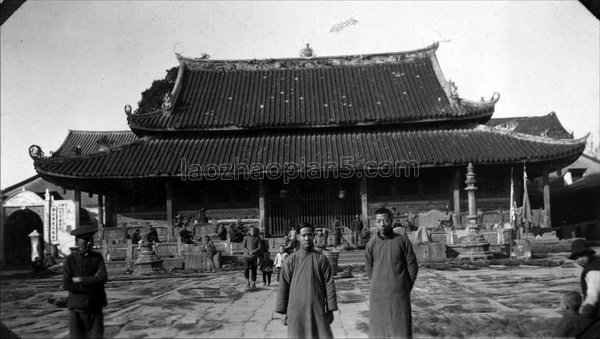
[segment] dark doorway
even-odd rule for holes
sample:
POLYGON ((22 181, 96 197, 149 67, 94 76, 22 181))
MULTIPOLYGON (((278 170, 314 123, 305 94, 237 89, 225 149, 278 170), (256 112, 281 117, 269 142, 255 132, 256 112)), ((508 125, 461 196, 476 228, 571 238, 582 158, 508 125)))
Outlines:
POLYGON ((341 226, 349 227, 355 215, 361 213, 361 204, 358 181, 352 180, 314 180, 295 181, 287 185, 272 185, 269 197, 268 218, 271 236, 281 236, 287 234, 291 226, 295 226, 300 222, 308 222, 318 227, 331 228, 335 217, 339 217, 341 226))
POLYGON ((38 214, 28 209, 14 211, 7 219, 5 230, 5 261, 7 266, 31 266, 31 241, 29 234, 35 230, 42 235, 39 242, 43 244, 43 223, 38 214))

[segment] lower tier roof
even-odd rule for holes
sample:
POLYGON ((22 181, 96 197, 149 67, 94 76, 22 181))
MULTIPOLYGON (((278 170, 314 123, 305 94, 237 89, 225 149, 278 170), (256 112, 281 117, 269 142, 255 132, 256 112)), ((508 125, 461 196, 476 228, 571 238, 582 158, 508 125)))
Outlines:
POLYGON ((174 177, 192 173, 196 175, 213 175, 218 172, 231 171, 232 167, 242 172, 247 171, 280 172, 286 169, 305 171, 311 169, 362 171, 366 168, 383 168, 391 164, 404 164, 422 167, 458 166, 470 163, 477 165, 493 164, 552 163, 563 166, 575 160, 584 150, 585 138, 574 140, 562 140, 533 136, 478 125, 471 128, 442 130, 378 131, 309 132, 272 134, 238 135, 208 134, 204 136, 149 136, 99 152, 75 157, 34 157, 35 170, 46 178, 63 178, 84 179, 174 177))

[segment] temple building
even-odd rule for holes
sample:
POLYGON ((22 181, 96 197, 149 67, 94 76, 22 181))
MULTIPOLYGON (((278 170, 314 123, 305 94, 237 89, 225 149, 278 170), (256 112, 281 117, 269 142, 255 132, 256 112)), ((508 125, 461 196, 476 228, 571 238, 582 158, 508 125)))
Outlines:
POLYGON ((121 227, 123 223, 145 220, 166 227, 168 240, 174 240, 173 219, 178 214, 197 218, 202 212, 213 218, 254 218, 260 220, 261 228, 270 236, 284 236, 290 227, 304 220, 319 226, 330 226, 336 216, 343 225, 349 225, 356 214, 368 221, 377 207, 386 206, 398 214, 450 207, 460 224, 467 207, 464 181, 467 165, 472 162, 477 174, 478 208, 509 210, 511 173, 519 179, 525 165, 529 177, 543 177, 545 226, 551 227, 549 174, 573 162, 583 153, 585 140, 566 135, 533 135, 521 133, 504 123, 489 126, 499 94, 476 102, 460 97, 456 85, 444 77, 436 56, 437 43, 422 49, 395 53, 325 57, 314 57, 308 45, 299 58, 252 60, 228 60, 192 59, 177 55, 180 64, 176 82, 159 111, 133 113, 129 106, 124 110, 131 132, 124 132, 131 139, 124 140, 122 135, 106 136, 103 147, 92 150, 74 143, 47 157, 37 145, 30 148, 36 171, 44 179, 67 189, 101 195, 99 222, 107 229, 121 227))

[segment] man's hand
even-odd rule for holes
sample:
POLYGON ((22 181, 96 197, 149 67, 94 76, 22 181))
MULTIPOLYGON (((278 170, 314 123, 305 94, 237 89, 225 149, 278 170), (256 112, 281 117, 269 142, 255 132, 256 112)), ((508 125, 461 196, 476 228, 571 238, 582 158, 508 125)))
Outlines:
POLYGON ((331 324, 334 320, 334 316, 333 311, 327 311, 326 317, 329 323, 331 324))
POLYGON ((283 325, 286 326, 287 326, 287 314, 284 314, 282 320, 283 325))
POLYGON ((82 278, 80 277, 73 277, 72 280, 74 283, 78 283, 82 282, 82 278))

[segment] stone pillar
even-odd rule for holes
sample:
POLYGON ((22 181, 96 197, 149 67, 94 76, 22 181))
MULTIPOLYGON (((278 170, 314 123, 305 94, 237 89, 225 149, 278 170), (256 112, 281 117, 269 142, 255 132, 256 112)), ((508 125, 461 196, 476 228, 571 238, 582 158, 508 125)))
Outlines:
POLYGON ((460 253, 458 257, 460 259, 468 259, 472 260, 479 259, 486 259, 493 258, 493 256, 489 251, 489 243, 479 231, 478 217, 475 197, 476 185, 476 176, 473 164, 469 163, 466 176, 466 189, 468 196, 468 209, 469 213, 467 216, 469 222, 467 226, 468 232, 466 236, 462 239, 461 244, 460 253))
POLYGON ((166 201, 166 214, 168 230, 168 237, 167 241, 171 242, 172 240, 173 242, 173 219, 174 215, 173 206, 173 192, 172 187, 170 181, 166 180, 168 181, 165 181, 166 201))
POLYGON ((31 245, 31 262, 34 262, 36 257, 44 261, 44 257, 41 252, 41 245, 40 241, 41 235, 37 230, 33 230, 28 236, 30 237, 31 245))
POLYGON ((476 205, 475 192, 478 188, 475 186, 476 182, 476 175, 473 164, 469 163, 467 170, 466 179, 465 183, 467 185, 465 189, 468 195, 468 212, 467 219, 470 221, 466 228, 478 228, 478 217, 476 205))
POLYGON ((545 219, 547 224, 546 226, 550 228, 551 226, 552 228, 551 215, 551 209, 550 192, 549 177, 549 173, 547 169, 545 169, 543 175, 543 193, 544 209, 545 219))
POLYGON ((360 180, 359 189, 361 200, 361 219, 366 223, 364 227, 370 227, 369 223, 368 214, 368 203, 367 184, 367 180, 364 176, 360 180))
POLYGON ((265 234, 270 233, 270 230, 267 231, 266 216, 266 189, 265 185, 264 180, 259 180, 259 211, 260 227, 265 234))
POLYGON ((460 168, 457 167, 454 172, 453 183, 453 205, 456 226, 458 227, 461 223, 460 197, 460 168))

